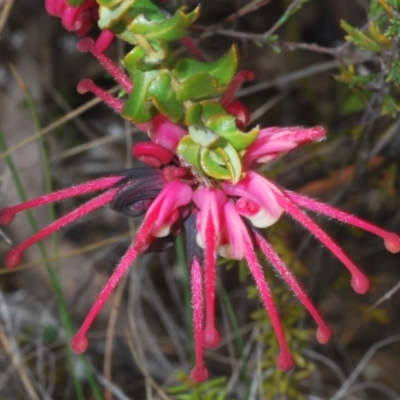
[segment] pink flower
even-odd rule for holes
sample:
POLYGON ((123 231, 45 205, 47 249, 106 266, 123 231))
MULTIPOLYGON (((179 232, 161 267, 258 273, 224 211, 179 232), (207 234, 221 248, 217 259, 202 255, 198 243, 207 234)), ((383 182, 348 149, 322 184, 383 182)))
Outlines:
MULTIPOLYGON (((93 25, 97 23, 99 17, 98 12, 99 7, 96 0, 84 0, 83 4, 77 7, 74 7, 68 4, 66 0, 45 0, 45 6, 46 10, 50 15, 61 18, 62 25, 67 30, 75 33, 76 35, 81 36, 85 35, 93 25)), ((108 30, 103 30, 96 42, 96 49, 101 52, 104 52, 109 47, 113 40, 114 34, 108 30)))
MULTIPOLYGON (((97 191, 104 192, 48 226, 10 251, 5 258, 6 267, 13 268, 19 264, 24 250, 55 231, 106 204, 115 210, 131 217, 146 215, 135 239, 118 265, 72 341, 72 347, 77 352, 83 352, 87 347, 86 333, 98 313, 122 277, 139 254, 147 251, 162 250, 172 244, 184 224, 188 239, 192 252, 189 257, 192 263, 192 293, 196 358, 196 364, 191 374, 193 381, 202 381, 209 375, 204 365, 203 348, 216 348, 220 342, 220 336, 215 324, 216 254, 232 259, 246 259, 276 333, 281 350, 277 360, 277 366, 283 370, 291 368, 293 362, 270 290, 255 252, 257 246, 307 309, 318 325, 317 338, 321 343, 327 342, 331 335, 330 330, 299 284, 271 246, 263 237, 258 228, 270 226, 285 212, 311 232, 335 255, 342 261, 352 275, 352 287, 359 293, 365 293, 369 287, 368 280, 340 248, 302 209, 307 209, 355 226, 382 237, 388 250, 392 252, 400 252, 400 237, 320 202, 282 189, 264 177, 250 170, 246 171, 245 177, 237 183, 223 182, 220 188, 207 186, 192 175, 190 168, 181 165, 171 149, 150 141, 149 147, 143 148, 143 142, 133 147, 133 153, 139 158, 149 162, 152 168, 146 167, 123 171, 107 178, 103 178, 44 196, 13 207, 3 209, 0 213, 0 222, 5 225, 11 223, 16 213, 30 208, 97 191), (205 309, 205 324, 203 327, 203 309, 205 309), (204 278, 200 265, 204 265, 204 278)), ((291 136, 294 142, 310 135, 310 129, 290 128, 291 136)), ((173 143, 176 129, 164 131, 151 131, 154 139, 170 131, 173 143)), ((265 145, 261 136, 260 145, 265 145)))
MULTIPOLYGON (((365 293, 369 287, 368 279, 339 247, 303 210, 310 210, 370 232, 382 238, 388 250, 395 253, 400 251, 400 236, 385 231, 369 223, 313 199, 288 191, 252 170, 255 164, 268 161, 303 144, 324 139, 325 133, 322 128, 303 128, 299 127, 263 129, 256 140, 244 151, 243 172, 237 183, 204 177, 177 156, 175 150, 179 141, 186 135, 185 129, 158 114, 153 120, 139 127, 149 134, 150 142, 135 144, 131 153, 148 166, 128 170, 38 198, 16 206, 3 209, 0 213, 0 224, 10 224, 17 212, 89 193, 103 191, 99 195, 43 229, 10 251, 5 258, 6 267, 13 268, 19 264, 24 250, 38 241, 87 214, 107 204, 114 210, 130 217, 145 216, 136 237, 119 263, 72 341, 72 348, 79 353, 85 351, 88 345, 86 334, 97 315, 120 280, 140 253, 162 250, 172 245, 177 234, 184 228, 187 237, 188 255, 191 265, 193 317, 196 363, 191 373, 192 380, 200 382, 208 378, 202 349, 219 347, 220 335, 215 323, 216 270, 217 254, 230 259, 246 260, 274 329, 280 349, 276 365, 283 370, 291 369, 293 360, 271 293, 255 251, 257 247, 295 294, 313 318, 318 327, 316 336, 319 342, 325 343, 330 339, 331 331, 293 275, 261 233, 260 228, 270 227, 285 213, 301 224, 328 248, 348 269, 352 278, 351 285, 357 293, 365 293)), ((133 85, 129 78, 98 50, 91 39, 85 38, 79 42, 80 51, 91 51, 129 94, 133 89, 133 85)), ((86 79, 78 85, 79 92, 92 91, 117 112, 122 112, 123 101, 113 97, 86 79)), ((220 103, 236 117, 237 124, 247 124, 247 114, 243 105, 232 101, 233 91, 229 90, 220 103)))

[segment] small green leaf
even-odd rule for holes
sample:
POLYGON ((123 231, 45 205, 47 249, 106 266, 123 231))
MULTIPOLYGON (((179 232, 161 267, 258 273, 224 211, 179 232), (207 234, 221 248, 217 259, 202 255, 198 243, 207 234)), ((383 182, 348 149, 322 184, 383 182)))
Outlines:
POLYGON ((366 107, 365 101, 364 101, 357 95, 353 93, 350 93, 344 100, 341 105, 340 113, 345 116, 348 115, 362 111, 364 111, 366 107))
POLYGON ((230 143, 220 140, 220 141, 225 158, 225 163, 231 173, 231 182, 236 183, 241 179, 242 171, 242 166, 241 159, 238 154, 236 150, 230 143))
POLYGON ((129 29, 132 33, 146 36, 146 38, 150 40, 154 39, 161 40, 170 41, 179 39, 188 35, 187 28, 199 17, 200 8, 198 7, 189 14, 185 14, 185 7, 178 9, 171 18, 167 18, 161 22, 154 22, 153 20, 149 20, 144 14, 139 15, 129 26, 129 29))
POLYGON ((385 36, 391 39, 395 38, 400 36, 400 19, 394 18, 389 20, 390 24, 388 28, 384 34, 385 34, 385 36))
POLYGON ((210 118, 206 123, 206 127, 214 132, 231 143, 236 150, 243 150, 250 146, 256 139, 259 133, 260 129, 257 127, 246 133, 243 132, 236 127, 235 117, 225 114, 217 114, 210 118))
POLYGON ((206 98, 217 96, 221 94, 226 90, 225 86, 219 86, 217 80, 207 73, 197 73, 188 78, 182 82, 180 86, 177 90, 177 97, 180 101, 193 100, 200 100, 206 98))
POLYGON ((216 134, 209 130, 205 128, 202 128, 194 126, 189 126, 189 134, 193 141, 203 147, 209 147, 213 145, 219 138, 216 134))
POLYGON ((206 124, 208 120, 212 117, 217 114, 223 114, 228 115, 226 111, 221 104, 215 101, 203 101, 201 104, 203 109, 202 114, 202 120, 204 124, 206 124))
POLYGON ((132 6, 135 2, 135 0, 123 0, 122 2, 101 0, 103 1, 99 1, 100 6, 99 13, 99 19, 98 24, 101 29, 110 29, 114 27, 127 12, 132 6), (112 3, 112 5, 108 5, 102 6, 101 2, 106 3, 112 3))
POLYGON ((185 117, 185 123, 187 126, 196 125, 202 125, 202 119, 201 119, 203 107, 202 107, 201 103, 194 103, 194 104, 190 106, 187 110, 185 117))
POLYGON ((400 107, 396 100, 391 96, 390 95, 386 95, 385 94, 383 103, 381 109, 381 115, 389 115, 393 118, 395 118, 400 110, 400 107))
POLYGON ((158 7, 149 0, 97 0, 98 4, 100 5, 99 14, 100 18, 98 24, 101 29, 116 29, 119 35, 123 35, 127 30, 126 26, 130 24, 134 19, 140 15, 146 15, 149 20, 156 21, 163 21, 167 17, 160 11, 158 7), (116 24, 122 20, 123 18, 123 23, 116 24))
POLYGON ((216 152, 220 153, 222 149, 212 149, 202 148, 200 151, 200 157, 201 167, 204 172, 210 177, 215 179, 224 180, 231 180, 232 176, 231 171, 226 167, 222 165, 218 162, 216 160, 219 154, 213 154, 216 152))
POLYGON ((135 123, 142 123, 147 122, 154 116, 155 112, 152 102, 150 101, 150 96, 148 92, 149 86, 151 82, 156 76, 158 72, 156 71, 148 71, 144 72, 137 69, 132 75, 133 81, 135 84, 134 89, 128 98, 123 108, 121 115, 135 123))
POLYGON ((369 37, 359 29, 352 26, 345 21, 343 19, 340 23, 340 26, 349 34, 345 37, 348 41, 352 42, 356 45, 369 51, 378 53, 382 51, 380 44, 375 41, 369 37))
POLYGON ((202 170, 209 176, 215 179, 225 180, 229 180, 236 183, 241 179, 242 167, 240 158, 236 150, 226 141, 220 139, 214 148, 202 148, 200 151, 200 159, 202 170))
POLYGON ((175 77, 181 81, 191 78, 194 75, 198 73, 204 73, 208 74, 216 79, 219 86, 227 86, 231 81, 236 72, 238 61, 238 51, 236 46, 232 46, 229 52, 216 61, 209 63, 205 63, 192 59, 185 58, 178 61, 173 71, 172 72, 175 77))
POLYGON ((392 82, 397 86, 399 86, 400 84, 400 61, 398 60, 394 60, 396 61, 393 61, 390 67, 390 70, 386 79, 387 82, 392 82))
POLYGON ((167 116, 174 122, 176 122, 182 118, 184 114, 182 105, 176 98, 175 92, 171 85, 171 78, 169 74, 165 72, 158 75, 156 78, 152 80, 149 86, 148 93, 152 96, 154 104, 159 111, 163 114, 167 116))
POLYGON ((185 135, 180 141, 177 147, 176 153, 181 157, 182 157, 187 164, 194 167, 200 174, 202 170, 200 163, 200 149, 201 149, 200 145, 194 142, 189 135, 185 135))

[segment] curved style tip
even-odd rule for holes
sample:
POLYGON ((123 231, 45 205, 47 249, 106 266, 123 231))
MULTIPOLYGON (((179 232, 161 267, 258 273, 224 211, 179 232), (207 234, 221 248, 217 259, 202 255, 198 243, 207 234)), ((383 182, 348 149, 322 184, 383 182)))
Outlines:
POLYGON ((190 374, 190 378, 193 382, 200 383, 201 383, 207 380, 209 375, 208 371, 206 368, 202 367, 197 367, 193 368, 190 374))
POLYGON ((0 224, 3 225, 7 225, 11 224, 15 216, 15 212, 14 212, 12 207, 8 207, 3 209, 0 211, 0 224))
POLYGON ((79 334, 76 334, 71 340, 71 347, 74 352, 78 354, 80 354, 86 351, 88 346, 88 341, 86 337, 79 334))
POLYGON ((84 37, 78 41, 77 46, 76 46, 78 51, 84 53, 91 51, 92 51, 95 46, 95 43, 93 39, 89 37, 84 37))
POLYGON ((358 274, 353 274, 351 281, 351 285, 354 291, 359 294, 364 294, 368 291, 370 287, 370 283, 368 279, 364 274, 360 273, 358 274))
POLYGON ((208 328, 206 327, 203 332, 203 347, 207 349, 215 349, 215 348, 219 347, 221 340, 219 332, 213 327, 208 328))
POLYGON ((6 267, 11 269, 17 267, 21 262, 22 255, 20 251, 16 248, 11 250, 6 254, 4 261, 6 267))
POLYGON ((78 83, 77 88, 77 92, 81 94, 84 94, 90 91, 90 87, 94 85, 93 81, 91 79, 85 78, 78 83))
MULTIPOLYGON (((392 253, 396 253, 400 252, 400 236, 396 234, 392 233, 391 233, 386 237, 384 239, 384 243, 387 250, 392 253)), ((1 219, 1 215, 0 213, 0 217, 1 219)))
POLYGON ((319 327, 317 330, 316 335, 317 341, 321 344, 325 344, 329 342, 331 338, 332 334, 332 332, 330 328, 326 326, 324 327, 319 327))
POLYGON ((288 352, 281 352, 277 358, 276 360, 276 364, 279 369, 284 372, 285 372, 291 369, 294 365, 294 359, 292 355, 288 352))

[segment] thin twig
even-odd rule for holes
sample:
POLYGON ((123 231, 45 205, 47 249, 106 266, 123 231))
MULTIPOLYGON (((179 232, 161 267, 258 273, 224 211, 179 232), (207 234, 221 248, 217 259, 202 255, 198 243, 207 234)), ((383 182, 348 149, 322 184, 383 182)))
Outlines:
POLYGON ((373 309, 377 307, 385 301, 390 299, 396 292, 400 290, 400 280, 393 288, 388 291, 376 302, 366 311, 367 313, 371 311, 373 309))
POLYGON ((293 0, 291 4, 287 7, 284 13, 278 20, 268 31, 263 34, 263 40, 265 41, 273 35, 283 24, 291 15, 296 9, 298 7, 305 1, 303 0, 293 0))
POLYGON ((138 367, 141 372, 148 380, 153 387, 161 398, 164 400, 171 400, 161 388, 152 378, 148 372, 148 371, 143 368, 138 354, 136 350, 135 346, 132 340, 132 331, 131 333, 132 324, 129 324, 129 330, 127 326, 124 327, 125 336, 129 347, 133 357, 138 367))
POLYGON ((338 61, 332 60, 334 61, 330 61, 312 65, 296 71, 276 78, 271 80, 255 84, 239 91, 238 92, 236 97, 243 97, 273 87, 281 87, 300 79, 331 70, 340 66, 341 65, 338 61))

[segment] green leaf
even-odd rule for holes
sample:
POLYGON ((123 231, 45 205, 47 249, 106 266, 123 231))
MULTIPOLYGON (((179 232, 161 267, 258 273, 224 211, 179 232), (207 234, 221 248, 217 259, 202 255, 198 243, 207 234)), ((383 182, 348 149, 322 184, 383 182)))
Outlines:
POLYGON ((156 21, 163 21, 167 17, 160 11, 158 7, 149 0, 98 0, 98 4, 100 5, 99 14, 100 18, 98 24, 101 29, 109 29, 117 27, 120 35, 127 29, 126 26, 130 24, 137 16, 144 14, 149 20, 156 21), (123 18, 123 24, 115 25, 123 18))
POLYGON ((209 147, 213 145, 220 138, 215 133, 205 128, 202 128, 194 126, 189 126, 189 134, 193 141, 203 147, 209 147))
POLYGON ((369 37, 359 29, 353 27, 345 21, 343 19, 340 23, 340 26, 349 34, 345 37, 348 41, 352 42, 356 45, 369 51, 378 53, 382 51, 380 44, 375 41, 369 37))
POLYGON ((223 115, 219 114, 221 115, 216 115, 209 119, 209 120, 206 124, 207 128, 218 134, 221 137, 225 139, 234 146, 235 149, 240 150, 244 150, 253 143, 256 139, 258 135, 260 130, 258 127, 254 128, 249 132, 245 133, 238 129, 235 121, 235 117, 228 115, 223 115))
MULTIPOLYGON (((109 3, 112 3, 112 6, 101 6, 99 12, 99 19, 98 24, 101 29, 110 29, 114 27, 134 4, 135 0, 124 0, 121 2, 113 1, 109 1, 109 3)), ((107 3, 107 1, 103 0, 98 3, 102 5, 101 2, 107 3)))
POLYGON ((200 174, 202 170, 200 163, 200 149, 201 149, 200 145, 194 142, 188 134, 182 138, 178 144, 176 152, 180 156, 184 159, 186 163, 194 167, 200 174))
POLYGON ((202 107, 202 120, 204 124, 206 124, 208 120, 212 117, 217 114, 224 114, 228 115, 226 111, 223 106, 219 103, 215 101, 204 101, 201 103, 202 107))
POLYGON ((123 108, 121 115, 135 123, 141 123, 148 122, 155 114, 154 106, 150 100, 150 96, 148 92, 150 83, 156 76, 158 72, 156 71, 148 71, 144 72, 136 69, 132 75, 134 85, 134 89, 128 98, 123 108))
POLYGON ((351 93, 351 94, 347 96, 343 102, 342 102, 340 111, 341 115, 345 115, 344 116, 359 112, 364 111, 366 107, 365 101, 364 101, 357 95, 353 93, 351 93))
POLYGON ((224 140, 220 140, 217 144, 218 147, 212 148, 202 148, 200 151, 200 161, 202 170, 210 177, 221 180, 229 180, 236 183, 241 179, 242 167, 240 158, 234 147, 224 140))
POLYGON ((183 81, 177 90, 177 97, 180 101, 193 100, 199 100, 220 95, 226 90, 226 86, 219 86, 217 80, 209 74, 204 72, 200 72, 195 74, 183 81))
POLYGON ((167 18, 161 22, 156 22, 147 18, 145 14, 140 15, 130 24, 128 29, 135 34, 143 35, 150 40, 154 39, 161 40, 170 41, 179 39, 188 35, 187 29, 198 17, 201 9, 198 7, 189 14, 185 14, 186 7, 183 7, 178 10, 175 13, 171 18, 167 18))
POLYGON ((220 156, 221 148, 211 150, 203 147, 200 151, 200 157, 201 167, 204 172, 210 177, 215 179, 224 180, 231 180, 232 175, 228 168, 219 162, 221 155, 220 156))
POLYGON ((185 123, 187 126, 196 125, 203 125, 201 117, 203 108, 201 103, 195 103, 189 107, 186 112, 185 119, 185 123))
POLYGON ((230 83, 236 72, 238 61, 238 51, 236 46, 232 46, 229 52, 227 53, 219 59, 211 63, 205 63, 192 59, 185 58, 178 61, 173 71, 172 72, 175 77, 181 81, 184 81, 199 73, 208 74, 216 79, 219 86, 226 86, 230 83))
POLYGON ((166 46, 161 46, 158 50, 154 50, 147 41, 145 42, 150 46, 152 51, 148 52, 141 46, 137 46, 130 52, 126 55, 123 61, 123 64, 127 70, 131 74, 137 69, 144 71, 151 70, 155 70, 155 67, 159 66, 163 61, 169 61, 165 60, 168 54, 168 50, 166 46))
POLYGON ((386 95, 385 94, 383 103, 381 109, 381 115, 389 115, 393 118, 395 118, 400 110, 400 107, 396 100, 391 96, 390 95, 386 95))
POLYGON ((399 86, 400 84, 400 61, 398 60, 394 60, 396 61, 393 61, 390 67, 390 70, 387 76, 386 81, 388 82, 392 82, 397 86, 399 86))
POLYGON ((151 96, 156 107, 161 113, 167 116, 174 122, 176 122, 182 118, 184 114, 182 104, 176 99, 176 95, 174 90, 171 85, 171 78, 169 73, 165 72, 160 74, 155 78, 150 83, 148 91, 151 96))
POLYGON ((389 20, 390 24, 388 28, 384 34, 385 34, 385 36, 391 39, 395 38, 400 36, 400 19, 394 18, 389 20))

